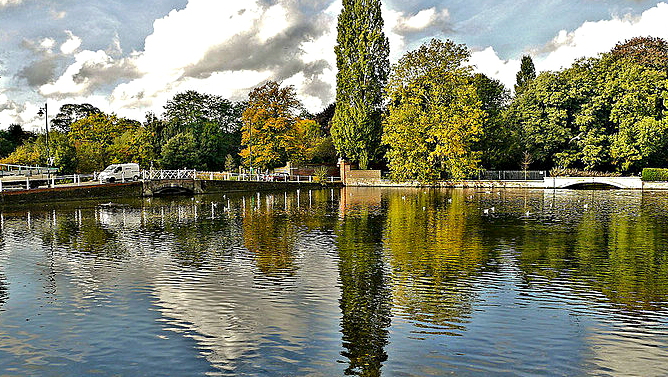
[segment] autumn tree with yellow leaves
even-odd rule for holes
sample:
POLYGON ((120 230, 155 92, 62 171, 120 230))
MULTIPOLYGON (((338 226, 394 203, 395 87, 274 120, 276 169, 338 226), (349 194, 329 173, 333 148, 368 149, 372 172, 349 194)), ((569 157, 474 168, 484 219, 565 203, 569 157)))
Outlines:
POLYGON ((318 124, 314 120, 303 119, 298 116, 303 107, 293 86, 282 87, 276 82, 270 81, 250 92, 248 106, 243 113, 242 145, 244 149, 240 152, 245 166, 250 166, 254 168, 268 169, 284 165, 289 161, 296 162, 304 161, 307 157, 309 149, 314 147, 313 142, 318 129, 318 124))
POLYGON ((480 160, 480 152, 474 150, 474 145, 482 135, 485 113, 472 80, 471 69, 466 63, 469 53, 465 46, 448 41, 434 39, 416 50, 406 53, 392 69, 388 87, 388 94, 390 102, 384 122, 383 142, 388 148, 387 157, 392 176, 396 180, 415 180, 423 182, 434 182, 442 178, 463 179, 477 170, 480 160))

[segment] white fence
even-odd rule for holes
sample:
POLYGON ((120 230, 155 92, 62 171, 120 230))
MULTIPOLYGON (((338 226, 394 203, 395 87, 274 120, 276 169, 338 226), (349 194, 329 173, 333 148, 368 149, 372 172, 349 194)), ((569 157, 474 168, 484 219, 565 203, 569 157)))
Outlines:
MULTIPOLYGON (((273 182, 313 182, 317 181, 316 176, 305 176, 281 174, 273 174, 269 173, 261 174, 232 173, 228 172, 214 172, 185 169, 183 170, 156 170, 142 171, 142 178, 145 180, 159 180, 168 179, 179 180, 186 179, 209 180, 236 181, 273 182)), ((340 181, 340 177, 325 177, 325 181, 331 183, 340 181)))
MULTIPOLYGON (((145 170, 141 172, 141 179, 146 180, 207 180, 230 181, 271 182, 283 182, 300 183, 315 182, 319 179, 314 176, 305 176, 281 174, 253 174, 198 171, 191 169, 184 169, 180 170, 145 170)), ((0 178, 0 192, 6 191, 29 190, 41 187, 55 187, 78 186, 84 183, 104 183, 99 178, 99 172, 91 175, 82 175, 76 174, 59 176, 46 174, 40 175, 29 175, 23 176, 13 175, 0 178)), ((325 181, 331 183, 340 182, 340 177, 325 177, 325 181)), ((131 181, 132 177, 123 177, 116 183, 123 183, 131 181)))
POLYGON ((75 174, 69 175, 58 176, 54 175, 50 176, 46 175, 40 176, 21 176, 5 177, 4 179, 0 179, 0 192, 6 191, 27 190, 35 189, 41 186, 54 187, 58 185, 63 186, 79 186, 83 183, 96 180, 94 175, 84 175, 75 174))
POLYGON ((9 164, 0 164, 0 177, 21 175, 26 176, 38 175, 47 174, 56 174, 59 170, 56 168, 52 168, 36 166, 32 166, 9 164))

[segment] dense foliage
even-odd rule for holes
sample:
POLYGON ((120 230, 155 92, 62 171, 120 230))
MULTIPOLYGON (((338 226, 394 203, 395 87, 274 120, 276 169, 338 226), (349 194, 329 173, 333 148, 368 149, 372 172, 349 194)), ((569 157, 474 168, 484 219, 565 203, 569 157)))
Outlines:
POLYGON ((432 181, 447 178, 467 178, 481 169, 535 169, 587 174, 638 174, 646 168, 668 168, 668 43, 661 38, 641 37, 620 43, 610 51, 595 57, 577 60, 572 66, 557 71, 537 72, 530 56, 523 57, 513 94, 499 81, 477 73, 469 65, 469 50, 450 41, 433 40, 406 54, 389 70, 387 38, 382 33, 383 22, 378 0, 345 0, 338 24, 336 101, 314 116, 306 113, 293 87, 270 81, 252 90, 247 102, 232 102, 219 96, 189 91, 177 94, 167 102, 161 115, 148 113, 143 123, 105 113, 91 104, 65 104, 51 121, 49 136, 24 131, 19 124, 0 132, 0 162, 31 165, 55 165, 62 173, 91 172, 111 163, 137 162, 144 168, 155 167, 209 170, 231 170, 240 165, 269 169, 290 162, 333 164, 339 156, 358 163, 361 168, 387 163, 394 179, 432 181))
POLYGON ((558 72, 542 72, 516 96, 507 111, 508 126, 517 130, 519 145, 532 156, 535 167, 548 168, 555 166, 579 168, 590 170, 637 172, 647 166, 665 166, 668 149, 668 124, 666 118, 666 99, 667 63, 665 58, 648 58, 661 54, 653 49, 666 50, 666 41, 638 38, 618 45, 612 51, 595 58, 579 60, 571 67, 558 72))
POLYGON ((475 86, 470 79, 470 67, 462 65, 470 55, 464 46, 435 39, 416 50, 408 53, 393 67, 388 90, 390 103, 384 125, 383 141, 388 147, 387 157, 393 179, 401 180, 435 181, 442 178, 451 177, 457 179, 465 178, 478 168, 480 153, 471 149, 482 134, 484 113, 475 86))
POLYGON ((642 172, 642 181, 668 181, 668 169, 662 168, 645 168, 642 172))
POLYGON ((276 82, 270 81, 250 92, 248 105, 243 113, 243 127, 241 144, 246 147, 240 152, 245 165, 263 169, 268 169, 285 165, 288 161, 297 162, 304 162, 312 149, 318 146, 320 130, 315 120, 303 119, 298 115, 303 106, 297 97, 296 91, 293 86, 282 87, 276 82))
POLYGON ((342 12, 339 16, 337 25, 338 35, 335 50, 337 62, 336 93, 336 106, 331 131, 333 142, 339 154, 352 162, 358 163, 361 169, 365 169, 380 156, 381 115, 383 108, 383 89, 386 84, 389 70, 389 42, 383 31, 384 24, 381 13, 380 0, 344 0, 342 12))

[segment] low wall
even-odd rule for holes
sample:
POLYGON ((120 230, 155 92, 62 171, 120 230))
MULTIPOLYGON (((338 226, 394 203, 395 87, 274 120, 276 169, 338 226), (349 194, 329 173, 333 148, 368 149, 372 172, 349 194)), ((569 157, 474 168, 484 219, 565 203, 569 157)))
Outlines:
POLYGON ((575 184, 590 184, 594 183, 611 185, 621 189, 634 190, 668 190, 668 182, 641 182, 639 178, 617 178, 615 181, 603 179, 582 178, 568 179, 561 179, 545 178, 544 180, 522 181, 475 180, 467 181, 444 181, 432 184, 423 184, 419 182, 395 182, 385 179, 361 179, 347 180, 346 186, 357 187, 428 187, 451 188, 514 189, 562 189, 575 184))
POLYGON ((44 188, 31 190, 11 191, 5 191, 0 194, 0 205, 8 205, 30 203, 37 204, 42 202, 57 201, 66 201, 92 199, 99 199, 129 197, 139 197, 142 193, 142 182, 133 182, 131 183, 126 183, 95 185, 69 186, 53 188, 44 188))
POLYGON ((347 170, 345 173, 345 186, 382 186, 385 180, 381 179, 381 170, 347 170))
POLYGON ((534 189, 540 189, 545 188, 544 181, 483 181, 479 180, 471 181, 444 181, 432 184, 425 184, 418 182, 395 182, 385 179, 356 179, 352 180, 348 180, 346 186, 357 187, 425 187, 448 188, 510 188, 515 189, 519 188, 534 189))
MULTIPOLYGON (((313 182, 263 182, 241 181, 217 181, 200 181, 202 193, 220 193, 240 191, 267 191, 288 190, 304 188, 310 188, 315 189, 323 187, 321 184, 313 182)), ((341 183, 327 183, 326 187, 340 187, 341 183)))

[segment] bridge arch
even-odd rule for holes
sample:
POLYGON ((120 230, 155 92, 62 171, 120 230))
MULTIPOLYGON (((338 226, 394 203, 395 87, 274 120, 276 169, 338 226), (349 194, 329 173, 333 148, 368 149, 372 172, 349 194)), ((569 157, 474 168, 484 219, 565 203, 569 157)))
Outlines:
POLYGON ((638 177, 554 177, 545 179, 546 186, 559 189, 597 188, 618 189, 642 189, 642 180, 638 177))
POLYGON ((192 180, 145 180, 143 183, 143 188, 144 196, 176 195, 186 195, 201 194, 202 192, 201 182, 192 180))
POLYGON ((559 188, 570 189, 599 189, 603 190, 610 189, 623 189, 627 188, 617 184, 608 183, 600 182, 589 182, 587 183, 576 183, 565 185, 559 188))

